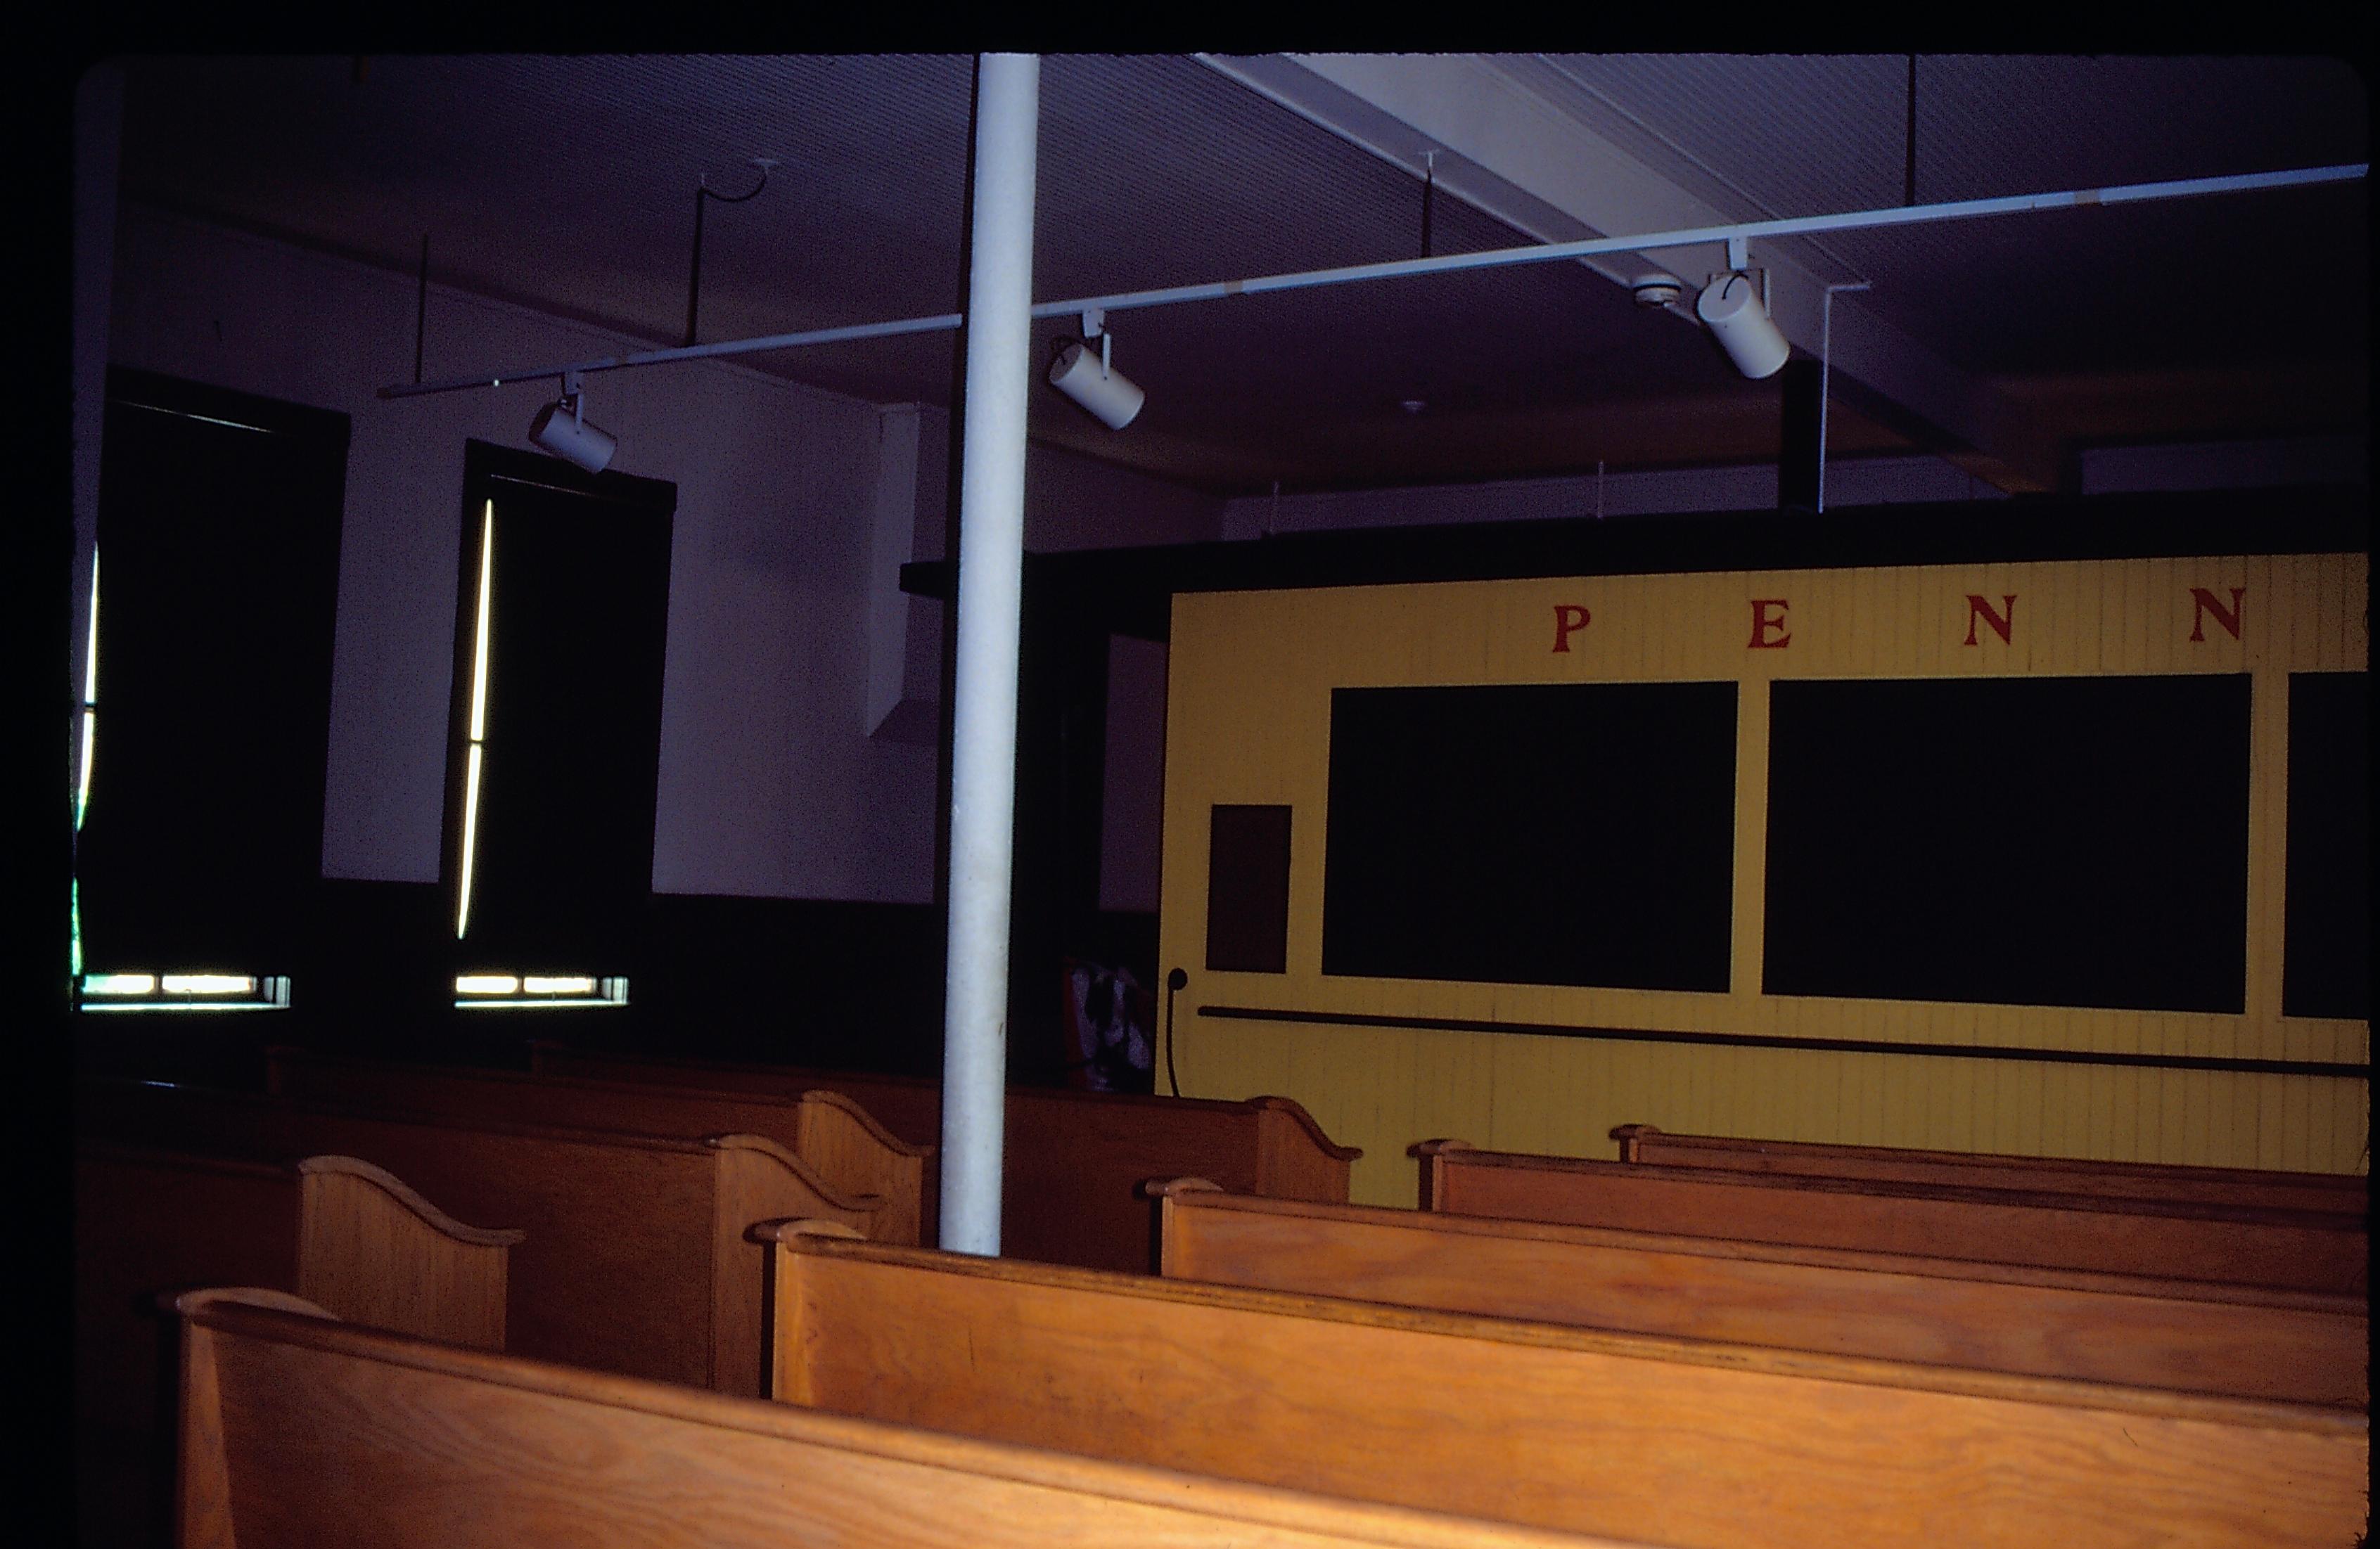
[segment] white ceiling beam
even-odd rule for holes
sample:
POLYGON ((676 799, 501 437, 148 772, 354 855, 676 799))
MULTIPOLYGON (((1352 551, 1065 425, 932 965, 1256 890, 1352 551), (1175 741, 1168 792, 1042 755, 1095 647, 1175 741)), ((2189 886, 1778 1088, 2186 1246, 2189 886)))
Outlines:
MULTIPOLYGON (((1559 104, 1568 83, 1533 57, 1438 54, 1277 54, 1252 56, 1200 55, 1202 63, 1369 152, 1419 175, 1432 151, 1437 187, 1535 238, 1547 242, 1726 225, 1767 213, 1718 209, 1584 124, 1559 104)), ((2055 488, 2060 457, 2058 443, 1992 384, 1947 362, 1845 295, 1834 304, 1831 369, 1862 410, 1922 434, 1929 430, 1968 450, 1959 463, 2010 491, 2055 488)), ((1768 271, 1771 309, 1787 339, 1811 355, 1819 354, 1825 284, 1857 276, 1816 274, 1773 243, 1754 248, 1751 262, 1768 271)), ((1677 273, 1692 291, 1726 263, 1721 244, 1580 260, 1619 284, 1652 268, 1677 273)))

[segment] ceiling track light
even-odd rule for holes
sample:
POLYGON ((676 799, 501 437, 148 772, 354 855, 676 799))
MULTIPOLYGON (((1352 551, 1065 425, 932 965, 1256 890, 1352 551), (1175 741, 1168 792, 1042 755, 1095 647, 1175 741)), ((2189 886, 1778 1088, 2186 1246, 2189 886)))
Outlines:
POLYGON ((1637 275, 1631 283, 1632 295, 1638 305, 1648 309, 1668 307, 1682 300, 1686 284, 1676 275, 1662 271, 1637 275))
POLYGON ((1070 340, 1063 345, 1050 369, 1049 381, 1111 430, 1122 430, 1131 423, 1143 406, 1146 392, 1111 366, 1111 335, 1104 326, 1104 309, 1090 309, 1080 315, 1085 340, 1097 338, 1099 347, 1095 362, 1087 343, 1070 340))
POLYGON ((529 429, 527 439, 540 449, 593 473, 603 471, 618 445, 613 435, 584 420, 580 373, 572 371, 563 374, 562 397, 540 409, 529 429))
POLYGON ((1695 314, 1709 329, 1738 370, 1748 379, 1760 380, 1775 374, 1790 357, 1791 346, 1769 315, 1766 302, 1766 272, 1756 287, 1750 269, 1745 241, 1741 237, 1729 237, 1727 244, 1728 272, 1714 276, 1696 299, 1695 314))

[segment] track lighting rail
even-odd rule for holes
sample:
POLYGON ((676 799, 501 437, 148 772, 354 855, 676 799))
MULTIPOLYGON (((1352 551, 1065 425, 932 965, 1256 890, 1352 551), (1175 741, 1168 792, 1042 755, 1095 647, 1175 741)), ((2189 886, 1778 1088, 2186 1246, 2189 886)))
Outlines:
MULTIPOLYGON (((2054 210, 2240 193, 2358 180, 2367 175, 2368 163, 2353 163, 2250 175, 2177 180, 1762 221, 1633 236, 1592 238, 1405 260, 1397 260, 1039 303, 1030 309, 1034 319, 1048 319, 1371 281, 1565 260, 1609 253, 1640 252, 1724 242, 1733 254, 1751 240, 1912 224, 2054 210)), ((897 335, 955 330, 965 320, 956 312, 894 321, 813 330, 649 351, 418 383, 383 386, 377 395, 390 399, 502 385, 506 382, 897 335)))

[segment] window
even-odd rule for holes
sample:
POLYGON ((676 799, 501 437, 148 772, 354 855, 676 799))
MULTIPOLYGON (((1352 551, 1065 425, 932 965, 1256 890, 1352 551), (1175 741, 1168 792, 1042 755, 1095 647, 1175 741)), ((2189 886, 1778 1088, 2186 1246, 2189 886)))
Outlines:
POLYGON ((2287 779, 2286 938, 2283 955, 2283 1014, 2366 1020, 2369 1016, 2370 865, 2369 678, 2365 672, 2301 672, 2289 675, 2289 760, 2287 779))
POLYGON ((347 417, 116 368, 109 379, 76 793, 77 838, 72 962, 79 1005, 91 1010, 285 1007, 310 898, 319 882, 339 539, 348 434, 347 417))
POLYGON ((1771 690, 1765 974, 1767 994, 2238 1013, 2244 1011, 2248 884, 2251 681, 2246 674, 1779 681, 1771 690))
POLYGON ((622 1005, 650 886, 674 485, 612 473, 590 476, 548 457, 471 442, 467 453, 450 744, 446 865, 457 1007, 622 1005))
POLYGON ((1730 987, 1738 685, 1730 682, 1338 687, 1331 690, 1321 969, 1326 975, 1723 992, 1730 987))

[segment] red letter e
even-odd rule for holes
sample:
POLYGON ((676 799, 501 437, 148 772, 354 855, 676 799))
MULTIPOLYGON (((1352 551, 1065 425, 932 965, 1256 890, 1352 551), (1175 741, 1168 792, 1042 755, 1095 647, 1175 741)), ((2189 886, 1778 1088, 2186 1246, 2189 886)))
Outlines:
POLYGON ((1789 599, 1752 599, 1753 627, 1747 648, 1782 648, 1791 642, 1783 615, 1789 599))

